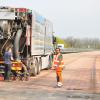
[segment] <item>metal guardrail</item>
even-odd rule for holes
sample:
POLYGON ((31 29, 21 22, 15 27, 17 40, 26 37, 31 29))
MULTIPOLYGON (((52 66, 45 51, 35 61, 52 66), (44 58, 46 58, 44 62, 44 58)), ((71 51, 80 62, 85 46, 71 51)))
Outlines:
POLYGON ((74 53, 83 52, 96 51, 100 51, 100 49, 90 49, 86 48, 88 49, 80 48, 65 48, 60 50, 62 51, 60 52, 65 53, 74 53))

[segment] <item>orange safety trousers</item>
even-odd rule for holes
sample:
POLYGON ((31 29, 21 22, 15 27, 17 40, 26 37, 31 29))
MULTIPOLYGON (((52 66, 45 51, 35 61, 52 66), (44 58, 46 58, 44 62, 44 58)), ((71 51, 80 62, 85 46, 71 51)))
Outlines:
POLYGON ((63 68, 59 67, 57 68, 56 69, 57 81, 58 82, 62 82, 62 69, 63 68))

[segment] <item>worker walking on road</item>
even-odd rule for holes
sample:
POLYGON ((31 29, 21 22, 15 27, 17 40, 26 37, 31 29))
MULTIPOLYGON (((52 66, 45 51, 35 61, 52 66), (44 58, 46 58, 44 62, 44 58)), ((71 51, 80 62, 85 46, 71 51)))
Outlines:
POLYGON ((62 71, 64 64, 63 60, 63 56, 62 56, 60 48, 57 48, 56 47, 54 56, 53 61, 53 68, 55 68, 56 72, 57 77, 56 75, 57 79, 57 86, 59 87, 63 86, 62 81, 62 71))
POLYGON ((11 68, 11 63, 12 55, 10 47, 9 49, 5 51, 4 56, 5 70, 4 68, 5 73, 4 76, 4 80, 10 81, 8 80, 10 80, 11 68))

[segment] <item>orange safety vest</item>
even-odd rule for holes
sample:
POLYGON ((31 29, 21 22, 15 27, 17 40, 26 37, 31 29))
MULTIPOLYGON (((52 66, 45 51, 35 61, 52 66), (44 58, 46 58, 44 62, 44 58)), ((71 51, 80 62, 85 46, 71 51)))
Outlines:
POLYGON ((57 71, 61 71, 64 66, 64 61, 62 59, 60 66, 59 63, 60 62, 58 58, 60 56, 58 55, 54 55, 54 60, 53 65, 56 69, 57 71))

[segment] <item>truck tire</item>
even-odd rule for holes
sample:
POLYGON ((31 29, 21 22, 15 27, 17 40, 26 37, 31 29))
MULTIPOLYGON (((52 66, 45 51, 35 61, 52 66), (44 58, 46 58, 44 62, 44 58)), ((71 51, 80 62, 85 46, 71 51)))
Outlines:
POLYGON ((52 61, 53 63, 52 55, 50 55, 49 58, 49 66, 48 64, 49 70, 52 66, 52 61))
POLYGON ((37 70, 39 65, 38 62, 37 58, 35 58, 33 70, 33 76, 36 76, 37 74, 37 70))
POLYGON ((51 68, 52 64, 52 59, 51 54, 48 58, 48 67, 45 69, 48 70, 51 68))
POLYGON ((37 68, 37 74, 39 74, 42 68, 42 61, 40 57, 39 62, 39 64, 37 68))
POLYGON ((28 62, 29 62, 29 66, 28 64, 29 68, 29 72, 30 76, 33 76, 33 73, 34 65, 32 57, 28 62))
POLYGON ((30 76, 36 76, 37 74, 37 69, 38 63, 37 59, 32 57, 29 61, 29 65, 27 66, 29 66, 29 70, 30 76))

